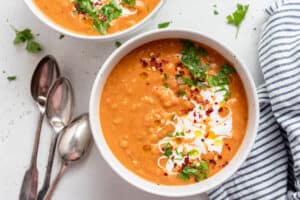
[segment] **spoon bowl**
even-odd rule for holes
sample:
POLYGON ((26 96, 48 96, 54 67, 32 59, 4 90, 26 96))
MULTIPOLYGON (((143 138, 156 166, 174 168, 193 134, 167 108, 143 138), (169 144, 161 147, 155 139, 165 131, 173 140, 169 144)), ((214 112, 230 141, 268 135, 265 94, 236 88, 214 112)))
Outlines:
POLYGON ((89 122, 89 118, 88 114, 83 114, 74 120, 64 129, 63 129, 62 133, 59 138, 58 145, 58 151, 63 161, 59 172, 46 194, 44 200, 50 200, 55 189, 60 179, 63 175, 69 165, 76 161, 82 160, 90 148, 91 146, 92 136, 89 122))

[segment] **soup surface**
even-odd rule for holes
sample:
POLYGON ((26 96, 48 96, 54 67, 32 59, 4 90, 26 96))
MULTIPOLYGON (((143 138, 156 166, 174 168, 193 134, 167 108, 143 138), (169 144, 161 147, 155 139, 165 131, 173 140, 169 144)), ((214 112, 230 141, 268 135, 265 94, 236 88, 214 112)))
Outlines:
POLYGON ((37 7, 49 18, 56 23, 64 28, 79 34, 88 35, 104 35, 119 32, 129 28, 145 18, 148 14, 152 12, 161 0, 33 0, 37 7))
POLYGON ((131 171, 148 180, 157 184, 172 185, 192 184, 212 176, 228 164, 237 151, 242 142, 247 127, 248 111, 246 94, 241 80, 234 68, 222 56, 212 49, 191 41, 176 39, 170 39, 151 42, 140 47, 130 53, 121 60, 110 74, 104 87, 100 103, 100 118, 104 136, 111 150, 119 161, 131 171))

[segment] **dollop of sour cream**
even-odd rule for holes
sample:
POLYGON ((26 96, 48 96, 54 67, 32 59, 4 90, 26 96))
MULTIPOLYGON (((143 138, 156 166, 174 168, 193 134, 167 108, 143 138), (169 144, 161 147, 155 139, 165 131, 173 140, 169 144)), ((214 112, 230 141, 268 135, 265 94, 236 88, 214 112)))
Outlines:
MULTIPOLYGON (((182 167, 187 160, 192 161, 202 161, 201 155, 210 152, 215 152, 221 155, 224 144, 224 138, 228 138, 232 137, 232 113, 230 108, 226 107, 224 99, 225 99, 226 92, 217 87, 212 87, 200 91, 200 95, 202 98, 204 103, 200 104, 194 101, 190 101, 194 104, 194 109, 184 116, 175 116, 176 123, 170 122, 175 128, 175 131, 159 141, 157 145, 160 152, 165 154, 158 158, 157 165, 169 174, 178 174, 178 170, 182 167), (225 108, 229 111, 225 116, 220 114, 220 110, 225 108)), ((228 86, 226 86, 228 90, 228 86)))

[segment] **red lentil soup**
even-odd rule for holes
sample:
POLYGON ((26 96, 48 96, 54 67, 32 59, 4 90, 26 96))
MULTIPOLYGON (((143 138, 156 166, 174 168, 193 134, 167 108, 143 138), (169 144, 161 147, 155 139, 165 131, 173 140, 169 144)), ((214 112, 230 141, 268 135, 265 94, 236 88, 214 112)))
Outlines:
POLYGON ((216 51, 206 46, 190 41, 178 39, 169 39, 151 42, 136 49, 124 57, 115 67, 109 76, 104 87, 100 103, 100 119, 104 136, 112 152, 121 163, 130 170, 145 179, 157 184, 168 185, 180 185, 191 184, 203 180, 212 176, 228 164, 235 154, 241 144, 247 128, 248 114, 247 100, 242 81, 232 65, 216 51))
POLYGON ((125 30, 133 26, 142 20, 154 10, 160 1, 161 0, 33 0, 35 4, 47 17, 60 26, 73 32, 84 35, 102 35, 111 34, 125 30))

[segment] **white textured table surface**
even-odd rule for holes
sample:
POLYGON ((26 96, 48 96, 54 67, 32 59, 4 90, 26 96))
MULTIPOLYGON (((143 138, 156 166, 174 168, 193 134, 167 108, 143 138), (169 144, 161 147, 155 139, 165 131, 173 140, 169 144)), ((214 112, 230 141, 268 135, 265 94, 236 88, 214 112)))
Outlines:
MULTIPOLYGON (((0 143, 0 199, 12 200, 18 198, 21 181, 25 170, 28 166, 32 148, 38 113, 30 95, 30 79, 36 64, 45 54, 52 54, 57 58, 64 75, 70 78, 74 86, 76 97, 76 114, 87 112, 90 91, 96 74, 107 56, 115 49, 114 42, 101 43, 96 41, 86 41, 65 37, 62 41, 58 39, 60 34, 52 30, 37 19, 30 11, 22 0, 3 1, 0 7, 0 143), (35 55, 27 53, 22 46, 14 46, 12 42, 14 38, 14 33, 10 27, 9 23, 20 29, 27 27, 32 29, 33 33, 39 33, 38 41, 43 45, 44 49, 42 53, 35 55), (16 75, 18 80, 10 82, 6 78, 11 75, 16 75)), ((257 85, 262 81, 257 61, 257 45, 258 35, 261 26, 266 17, 264 10, 269 0, 254 0, 248 1, 240 0, 239 3, 250 3, 249 11, 240 31, 238 39, 234 39, 236 28, 226 25, 225 16, 235 10, 237 0, 168 0, 168 2, 154 20, 145 27, 143 31, 155 29, 158 23, 169 20, 173 21, 172 27, 192 28, 207 33, 214 38, 223 42, 233 49, 246 63, 257 85), (213 4, 216 4, 219 15, 213 15, 213 4)), ((94 145, 91 153, 82 165, 75 166, 67 172, 57 189, 53 199, 92 200, 116 200, 120 199, 131 200, 148 200, 169 199, 148 194, 139 190, 128 184, 115 174, 104 161, 94 145)), ((38 164, 40 175, 44 174, 48 146, 50 142, 51 132, 48 126, 44 122, 39 155, 38 164)), ((206 195, 185 198, 186 200, 207 199, 206 195)))

